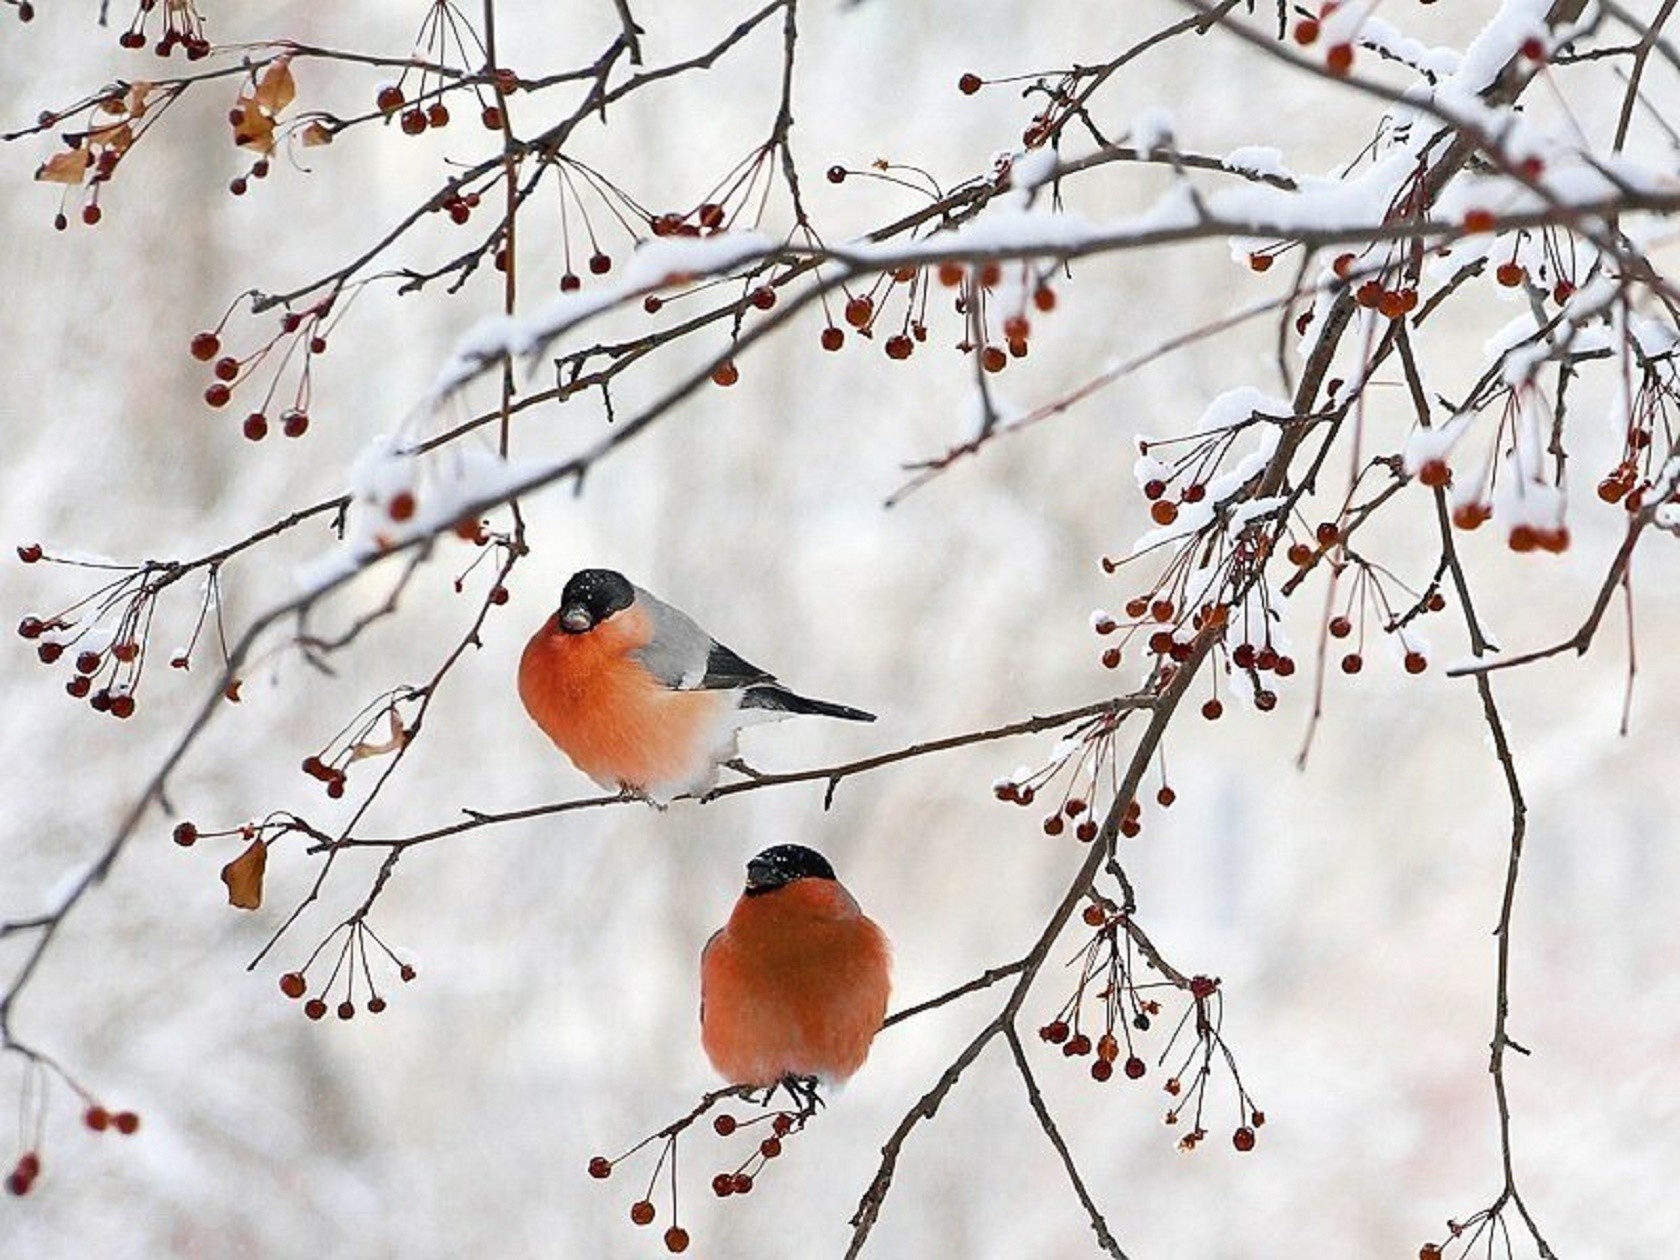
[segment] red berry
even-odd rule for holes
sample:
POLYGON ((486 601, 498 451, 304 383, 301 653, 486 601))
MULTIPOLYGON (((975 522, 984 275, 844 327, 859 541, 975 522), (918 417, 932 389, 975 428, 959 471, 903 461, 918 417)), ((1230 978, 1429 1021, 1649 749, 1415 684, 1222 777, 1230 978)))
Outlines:
POLYGON ((665 1231, 663 1241, 668 1251, 672 1253, 680 1253, 686 1251, 690 1240, 687 1231, 680 1227, 673 1225, 665 1231))
POLYGON ((645 1226, 651 1223, 655 1216, 655 1209, 653 1204, 646 1199, 637 1201, 631 1205, 630 1218, 636 1226, 645 1226))
POLYGON ((1142 1078, 1146 1073, 1146 1065, 1142 1059, 1134 1055, 1126 1060, 1123 1071, 1128 1078, 1134 1080, 1142 1078))
POLYGON ((1112 1076, 1114 1071, 1112 1062, 1098 1057, 1092 1064, 1090 1068, 1090 1073, 1093 1079, 1099 1083, 1107 1082, 1112 1076))
POLYGON ((434 128, 446 127, 450 118, 449 112, 444 102, 438 101, 428 106, 426 113, 428 125, 434 128))
POLYGON ((231 396, 231 391, 226 384, 218 381, 207 387, 203 395, 205 403, 214 408, 220 408, 227 404, 231 396))
POLYGON ((1497 283, 1504 287, 1516 287, 1522 284, 1526 275, 1525 269, 1515 261, 1510 261, 1500 265, 1495 272, 1497 283))
POLYGON ((597 252, 590 257, 588 264, 591 273, 597 275, 603 275, 609 272, 612 266, 612 260, 610 256, 602 252, 597 252))
POLYGON ((1496 224, 1495 215, 1490 211, 1483 208, 1473 208, 1466 211, 1463 220, 1463 226, 1467 232, 1475 233, 1492 231, 1496 224))
POLYGON ((1328 624, 1328 631, 1331 636, 1337 638, 1346 638, 1352 632, 1352 624, 1349 618, 1339 615, 1332 618, 1328 624))
POLYGON ((612 1162, 604 1156, 596 1155, 589 1160, 588 1167, 588 1172, 591 1177, 599 1180, 608 1178, 612 1170, 612 1162))
POLYGON ((1104 668, 1113 669, 1118 667, 1122 659, 1122 651, 1117 647, 1110 647, 1104 651, 1101 657, 1101 662, 1104 668))
POLYGON ((6 1186, 9 1193, 19 1197, 26 1195, 31 1188, 33 1179, 25 1176, 19 1171, 15 1170, 8 1175, 6 1182, 6 1186))
POLYGON ((418 108, 411 108, 402 113, 400 123, 401 129, 405 134, 413 136, 421 134, 427 129, 427 117, 424 111, 418 108))
POLYGON ((1320 30, 1319 22, 1313 18, 1304 18, 1294 27, 1293 36, 1296 43, 1302 46, 1309 46, 1318 40, 1320 30))
POLYGON ((1271 254, 1257 253, 1250 253, 1248 263, 1251 269, 1258 273, 1262 273, 1270 269, 1275 259, 1271 254))
POLYGON ((241 429, 243 435, 246 439, 254 442, 262 440, 267 434, 269 426, 267 419, 261 412, 253 412, 246 417, 242 424, 241 429))
POLYGON ((1341 659, 1340 666, 1343 672, 1350 675, 1359 673, 1363 666, 1362 656, 1358 653, 1349 653, 1341 659))
POLYGON ((823 349, 832 352, 840 350, 844 344, 845 336, 843 330, 838 327, 830 325, 823 329, 820 340, 823 349))
POLYGON ((1256 1139, 1254 1131, 1246 1125, 1235 1130, 1232 1140, 1234 1148, 1241 1152, 1251 1151, 1254 1147, 1256 1139))
POLYGON ((721 387, 730 387, 737 383, 739 376, 738 369, 732 360, 727 360, 714 367, 711 374, 712 382, 721 387))
POLYGON ((562 275, 560 282, 560 288, 562 292, 570 292, 578 290, 581 286, 581 278, 569 271, 562 275))
POLYGON ((405 99, 401 88, 394 84, 388 84, 379 88, 376 97, 376 106, 382 113, 389 114, 394 112, 402 106, 405 99))
POLYGON ((135 1134, 140 1126, 140 1119, 137 1114, 131 1111, 122 1111, 114 1114, 111 1118, 111 1122, 118 1132, 126 1136, 135 1134))
POLYGON ((826 177, 829 182, 835 184, 839 184, 843 182, 847 176, 847 171, 843 166, 837 165, 833 165, 826 171, 826 177))
POLYGON ((1051 1022, 1040 1029, 1040 1035, 1043 1040, 1052 1044, 1060 1044, 1067 1041, 1069 1034, 1069 1028, 1065 1021, 1059 1019, 1051 1022))
POLYGON ((1033 299, 1035 308, 1041 312, 1048 312, 1054 309, 1057 300, 1054 291, 1047 287, 1039 287, 1034 293, 1033 299))
POLYGON ((983 85, 983 82, 978 75, 971 73, 963 73, 958 80, 958 90, 965 95, 972 95, 978 92, 983 85))
POLYGON ((754 1185, 754 1181, 751 1175, 743 1173, 737 1173, 733 1175, 733 1193, 740 1195, 750 1193, 754 1185))
POLYGON ((402 981, 407 982, 411 982, 416 978, 417 972, 415 966, 405 963, 400 966, 399 975, 402 981))
POLYGON ((1421 652, 1411 651, 1404 655, 1404 669, 1410 674, 1419 674, 1425 671, 1427 667, 1427 659, 1421 652))
POLYGON ((733 1174, 726 1172, 720 1172, 713 1177, 711 1185, 714 1194, 719 1198, 727 1197, 734 1192, 734 1179, 733 1174))
POLYGON ((774 1136, 763 1139, 760 1145, 760 1153, 766 1160, 776 1158, 781 1154, 782 1146, 780 1139, 774 1136))
POLYGON ((723 1113, 714 1118, 713 1125, 714 1130, 719 1136, 726 1137, 730 1136, 737 1128, 737 1122, 733 1116, 727 1113, 723 1113))
POLYGON ((391 520, 401 522, 412 518, 416 508, 415 498, 412 492, 404 490, 393 495, 387 506, 387 513, 391 520))
POLYGON ((1202 716, 1209 721, 1216 720, 1222 715, 1223 709, 1222 703, 1216 698, 1210 698, 1201 707, 1202 716))
POLYGON ((481 122, 485 129, 495 131, 501 130, 503 126, 503 115, 501 109, 494 105, 485 106, 481 113, 481 122))
POLYGON ((95 203, 90 203, 82 208, 81 216, 85 225, 92 226, 98 223, 102 216, 102 209, 95 203))
POLYGON ((174 842, 181 847, 191 847, 196 841, 199 834, 195 824, 190 821, 183 821, 175 826, 172 834, 174 842))
POLYGON ((310 421, 309 416, 302 410, 294 408, 282 412, 281 421, 282 431, 287 438, 299 438, 307 431, 310 421))
POLYGON ((1161 499, 1151 504, 1150 516, 1157 525, 1165 527, 1175 523, 1178 513, 1178 506, 1169 500, 1161 499))
POLYGON ((314 998, 305 1003, 304 1010, 306 1017, 313 1021, 318 1021, 325 1016, 327 1009, 326 1003, 318 998, 314 998))
POLYGON ((1064 1055, 1071 1057, 1083 1056, 1091 1053, 1092 1047, 1091 1039, 1086 1034, 1080 1033, 1071 1037, 1063 1046, 1064 1055))
POLYGON ((757 309, 764 310, 772 309, 778 299, 775 290, 767 284, 754 289, 749 296, 749 300, 757 309))
POLYGON ((279 980, 279 986, 283 994, 287 997, 294 1000, 302 998, 306 990, 307 984, 304 975, 298 972, 289 972, 282 975, 279 980))
POLYGON ((1326 53, 1326 68, 1333 75, 1344 76, 1350 72, 1355 54, 1352 45, 1348 43, 1339 43, 1330 47, 1326 53))
POLYGON ((863 328, 868 325, 873 314, 873 301, 866 295, 857 295, 849 299, 844 308, 844 317, 846 322, 855 328, 863 328))
POLYGON ((112 1117, 108 1111, 102 1106, 96 1104, 88 1107, 84 1113, 83 1120, 86 1127, 95 1132, 103 1132, 110 1126, 112 1117))
POLYGON ((230 356, 224 356, 216 360, 213 366, 213 373, 217 379, 226 382, 232 382, 237 378, 240 366, 238 360, 230 356))
POLYGON ((368 1000, 367 1007, 369 1012, 376 1015, 382 1013, 387 1007, 387 1001, 381 996, 375 995, 368 1000))
POLYGON ((216 357, 220 349, 221 344, 216 333, 208 331, 204 331, 196 334, 192 339, 190 345, 190 352, 195 359, 207 362, 216 357))
POLYGON ((889 358, 901 361, 910 357, 914 347, 912 340, 908 336, 901 334, 896 334, 887 339, 884 346, 885 352, 889 358))

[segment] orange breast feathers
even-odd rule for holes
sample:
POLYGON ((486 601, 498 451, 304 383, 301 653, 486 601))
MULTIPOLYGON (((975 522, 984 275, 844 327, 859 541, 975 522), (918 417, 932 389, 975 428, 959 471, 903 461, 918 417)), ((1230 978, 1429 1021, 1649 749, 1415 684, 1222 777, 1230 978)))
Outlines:
POLYGON ((836 1083, 854 1074, 864 1061, 885 1016, 890 987, 890 944, 878 925, 863 915, 852 896, 834 880, 802 879, 771 892, 740 898, 727 925, 712 937, 702 956, 702 1045, 713 1066, 731 1083, 769 1087, 788 1075, 815 1076, 836 1083))
POLYGON ((678 691, 665 687, 629 654, 648 643, 652 629, 645 611, 632 606, 580 635, 560 631, 551 616, 526 645, 519 665, 518 686, 521 700, 534 721, 581 771, 609 790, 624 787, 667 798, 708 783, 714 771, 713 751, 721 735, 727 735, 728 697, 717 691, 678 691))

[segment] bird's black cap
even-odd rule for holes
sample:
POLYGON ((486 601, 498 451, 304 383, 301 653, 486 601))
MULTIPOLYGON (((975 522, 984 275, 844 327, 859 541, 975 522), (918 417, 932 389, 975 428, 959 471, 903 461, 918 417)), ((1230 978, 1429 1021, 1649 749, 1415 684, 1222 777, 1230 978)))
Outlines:
POLYGON ((615 613, 631 606, 634 601, 634 587, 621 573, 605 569, 585 569, 577 572, 566 583, 556 621, 557 626, 563 633, 576 634, 586 632, 615 613))
POLYGON ((812 849, 796 844, 774 846, 763 851, 747 863, 746 894, 750 896, 770 892, 803 878, 835 880, 836 875, 828 860, 812 849))

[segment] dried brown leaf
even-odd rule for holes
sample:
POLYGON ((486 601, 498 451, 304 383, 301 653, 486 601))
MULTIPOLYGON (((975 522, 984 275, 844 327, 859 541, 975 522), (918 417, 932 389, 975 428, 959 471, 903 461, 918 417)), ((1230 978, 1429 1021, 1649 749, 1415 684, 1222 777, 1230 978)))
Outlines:
POLYGON ((262 906, 263 880, 266 864, 267 847, 259 838, 252 841, 243 853, 221 869, 221 879, 227 887, 229 904, 239 909, 254 910, 262 906))
POLYGON ((267 68, 256 85, 254 99, 271 116, 277 115, 289 105, 296 96, 295 83, 289 67, 289 57, 281 57, 267 68))
POLYGON ((85 146, 57 153, 40 166, 34 177, 37 181, 74 185, 81 183, 90 164, 90 150, 85 146))

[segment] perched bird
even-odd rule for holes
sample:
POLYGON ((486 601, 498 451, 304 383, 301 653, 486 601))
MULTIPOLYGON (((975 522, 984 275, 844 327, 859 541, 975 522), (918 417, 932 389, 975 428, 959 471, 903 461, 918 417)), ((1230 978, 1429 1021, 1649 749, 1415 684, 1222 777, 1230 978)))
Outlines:
POLYGON ((736 757, 736 731, 747 724, 810 713, 854 721, 874 721, 874 714, 800 696, 716 641, 687 616, 611 570, 585 568, 567 580, 558 610, 546 619, 524 648, 517 677, 520 696, 530 716, 579 769, 605 788, 635 791, 658 803, 714 785, 718 766, 736 757))
POLYGON ((862 913, 825 858, 807 847, 789 844, 766 849, 748 862, 746 885, 726 925, 710 938, 701 957, 701 1028, 703 1048, 715 1069, 734 1085, 773 1086, 790 1077, 842 1082, 860 1068, 885 1016, 890 986, 890 943, 880 928, 862 913))

